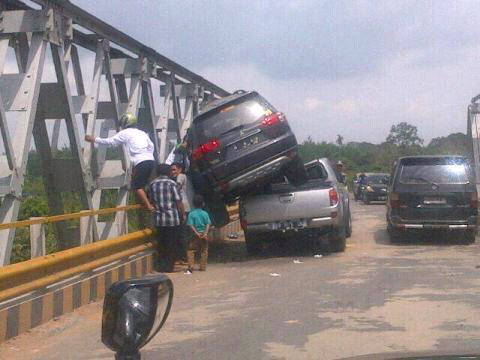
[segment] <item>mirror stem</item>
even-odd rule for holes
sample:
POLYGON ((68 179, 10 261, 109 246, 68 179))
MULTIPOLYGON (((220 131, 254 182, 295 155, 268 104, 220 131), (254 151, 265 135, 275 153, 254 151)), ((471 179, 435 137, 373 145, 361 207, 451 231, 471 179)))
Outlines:
POLYGON ((116 353, 115 356, 115 360, 141 360, 141 356, 139 351, 138 351, 134 354, 128 354, 116 353))

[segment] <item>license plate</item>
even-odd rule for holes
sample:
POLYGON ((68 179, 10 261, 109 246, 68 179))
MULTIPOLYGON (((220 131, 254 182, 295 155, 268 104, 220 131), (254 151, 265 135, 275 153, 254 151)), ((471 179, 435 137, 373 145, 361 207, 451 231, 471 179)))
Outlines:
POLYGON ((425 197, 423 201, 424 204, 427 205, 444 205, 446 204, 446 200, 445 198, 435 197, 425 197))
POLYGON ((274 223, 272 225, 272 229, 275 230, 285 230, 300 229, 305 228, 307 224, 306 220, 295 220, 293 221, 285 221, 274 223))
POLYGON ((233 150, 242 150, 249 147, 257 144, 260 143, 260 139, 261 141, 259 134, 255 134, 255 135, 249 137, 237 142, 236 143, 232 145, 233 150))

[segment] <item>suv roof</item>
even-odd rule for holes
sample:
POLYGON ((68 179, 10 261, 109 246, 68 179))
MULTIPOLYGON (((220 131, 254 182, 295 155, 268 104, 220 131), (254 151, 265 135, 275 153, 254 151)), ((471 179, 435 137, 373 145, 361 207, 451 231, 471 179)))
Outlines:
POLYGON ((206 104, 204 108, 200 111, 196 117, 197 118, 214 109, 228 103, 243 97, 246 97, 252 95, 257 95, 259 94, 255 91, 248 91, 238 90, 233 93, 233 94, 217 99, 213 100, 206 104))
POLYGON ((399 160, 410 159, 416 159, 435 158, 449 158, 466 159, 467 157, 463 155, 417 155, 415 156, 408 156, 400 157, 399 160))

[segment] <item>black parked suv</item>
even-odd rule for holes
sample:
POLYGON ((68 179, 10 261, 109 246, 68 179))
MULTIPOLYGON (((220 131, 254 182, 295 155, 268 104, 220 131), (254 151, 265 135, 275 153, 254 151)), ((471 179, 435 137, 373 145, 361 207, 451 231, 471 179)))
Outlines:
POLYGON ((415 156, 400 158, 396 163, 388 189, 387 212, 387 228, 391 239, 394 243, 405 231, 433 230, 454 231, 460 235, 463 243, 473 243, 477 232, 478 202, 474 173, 467 158, 460 156, 415 156))
POLYGON ((389 174, 383 173, 365 173, 363 177, 360 178, 359 195, 358 197, 365 203, 363 204, 368 204, 372 201, 386 201, 387 193, 387 185, 389 181, 389 174))
POLYGON ((280 172, 284 173, 289 181, 296 185, 304 184, 307 179, 303 163, 297 152, 297 142, 284 114, 280 112, 256 92, 238 91, 231 95, 214 101, 207 105, 193 120, 191 131, 191 152, 192 156, 191 177, 196 191, 202 193, 208 205, 214 206, 219 200, 225 204, 233 202, 238 196, 246 193, 256 186, 268 181, 280 172))

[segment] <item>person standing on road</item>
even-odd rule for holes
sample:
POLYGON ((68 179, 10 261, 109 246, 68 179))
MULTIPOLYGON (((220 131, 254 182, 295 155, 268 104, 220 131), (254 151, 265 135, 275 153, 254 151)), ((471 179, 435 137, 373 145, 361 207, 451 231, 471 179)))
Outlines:
POLYGON ((154 211, 154 207, 149 201, 144 189, 148 182, 155 165, 154 154, 154 146, 147 133, 137 128, 138 119, 133 113, 125 113, 120 120, 120 127, 123 129, 111 137, 105 138, 101 138, 90 135, 85 135, 85 140, 89 142, 111 146, 115 146, 123 144, 127 147, 130 160, 133 166, 131 184, 131 189, 135 190, 138 198, 145 206, 150 211, 154 211))
POLYGON ((176 182, 179 191, 181 196, 182 196, 182 200, 186 214, 190 211, 190 206, 189 199, 187 195, 187 178, 183 171, 184 171, 183 166, 184 165, 179 163, 175 163, 171 165, 172 172, 172 176, 176 182))
POLYGON ((187 252, 188 264, 188 269, 184 272, 187 274, 192 274, 194 265, 195 252, 200 251, 200 264, 199 271, 205 271, 208 259, 208 234, 211 223, 210 217, 206 211, 202 209, 203 203, 203 198, 199 195, 195 195, 193 201, 194 209, 188 214, 187 224, 191 230, 191 234, 187 252))
POLYGON ((340 159, 336 164, 336 169, 339 175, 340 175, 341 181, 345 183, 347 178, 347 176, 345 172, 344 173, 345 169, 343 162, 340 159))
MULTIPOLYGON (((172 178, 177 184, 178 189, 181 196, 185 212, 187 218, 190 211, 190 201, 191 191, 187 192, 187 178, 183 171, 183 164, 179 163, 175 163, 171 165, 172 173, 172 178)), ((181 228, 181 259, 183 263, 187 263, 188 232, 188 229, 185 222, 183 222, 181 228)))
POLYGON ((158 271, 173 272, 175 261, 179 258, 180 252, 180 231, 181 225, 185 218, 185 213, 181 197, 176 182, 170 179, 171 169, 170 165, 160 163, 157 167, 157 173, 158 177, 151 182, 149 186, 149 195, 155 209, 153 213, 156 230, 158 254, 158 271))

